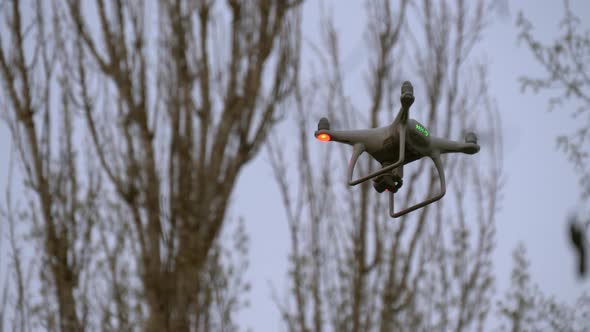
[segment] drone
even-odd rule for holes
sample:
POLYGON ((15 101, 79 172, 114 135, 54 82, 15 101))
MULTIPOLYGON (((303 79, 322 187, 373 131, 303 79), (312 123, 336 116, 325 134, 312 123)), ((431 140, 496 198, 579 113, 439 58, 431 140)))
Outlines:
POLYGON ((426 126, 409 117, 410 108, 414 101, 414 90, 411 82, 406 81, 402 83, 400 100, 401 107, 394 121, 389 126, 360 130, 331 130, 329 121, 326 117, 319 119, 318 128, 314 135, 319 141, 326 142, 330 141, 347 144, 353 146, 353 151, 347 171, 348 185, 355 186, 369 180, 373 180, 373 186, 378 193, 389 192, 389 215, 393 218, 398 218, 418 209, 422 208, 441 199, 446 194, 446 185, 444 169, 441 160, 441 155, 448 153, 463 153, 473 155, 480 151, 480 147, 477 143, 477 135, 471 131, 465 134, 464 143, 431 135, 426 126), (394 208, 394 196, 403 184, 403 166, 428 156, 433 162, 439 176, 440 189, 438 194, 419 203, 397 212, 394 208), (374 159, 381 164, 382 168, 363 177, 353 180, 353 173, 356 163, 363 152, 367 152, 374 159))

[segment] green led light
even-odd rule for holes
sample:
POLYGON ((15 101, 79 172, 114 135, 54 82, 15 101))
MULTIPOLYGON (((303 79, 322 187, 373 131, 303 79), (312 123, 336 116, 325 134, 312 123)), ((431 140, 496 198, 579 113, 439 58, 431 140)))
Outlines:
POLYGON ((428 131, 425 128, 418 124, 416 124, 416 129, 421 132, 424 136, 428 137, 429 135, 428 131))

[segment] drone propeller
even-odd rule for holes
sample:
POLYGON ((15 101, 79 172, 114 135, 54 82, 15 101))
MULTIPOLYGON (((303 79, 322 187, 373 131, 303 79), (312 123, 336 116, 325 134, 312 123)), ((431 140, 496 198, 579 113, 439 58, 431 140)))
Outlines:
POLYGON ((510 144, 503 144, 503 150, 505 153, 509 153, 516 149, 520 141, 520 128, 513 123, 503 121, 503 126, 498 128, 478 126, 477 125, 469 126, 463 130, 461 137, 465 137, 467 133, 472 132, 477 133, 478 143, 482 148, 487 149, 497 144, 500 137, 505 142, 510 142, 510 144))
POLYGON ((494 140, 495 136, 492 130, 488 128, 484 129, 484 130, 468 128, 462 131, 462 137, 465 137, 465 141, 468 142, 467 137, 471 135, 476 135, 476 140, 474 143, 480 144, 478 145, 482 146, 488 146, 492 144, 494 140))

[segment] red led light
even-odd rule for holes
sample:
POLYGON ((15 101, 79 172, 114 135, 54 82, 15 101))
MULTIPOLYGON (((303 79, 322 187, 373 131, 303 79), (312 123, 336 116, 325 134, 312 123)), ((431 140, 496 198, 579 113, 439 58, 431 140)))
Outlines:
POLYGON ((319 134, 316 138, 320 141, 326 142, 331 140, 331 138, 329 134, 325 133, 320 133, 322 134, 319 134))

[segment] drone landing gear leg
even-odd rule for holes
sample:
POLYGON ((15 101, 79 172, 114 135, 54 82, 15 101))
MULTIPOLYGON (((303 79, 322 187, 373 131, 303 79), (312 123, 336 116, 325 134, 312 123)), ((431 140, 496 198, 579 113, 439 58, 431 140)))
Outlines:
POLYGON ((409 213, 415 210, 437 201, 441 199, 445 195, 446 191, 446 184, 444 170, 442 163, 438 154, 437 155, 430 157, 434 163, 438 173, 440 182, 440 192, 435 196, 422 202, 405 209, 398 212, 394 212, 394 193, 390 191, 389 200, 389 207, 390 205, 389 213, 392 218, 397 218, 409 213))

